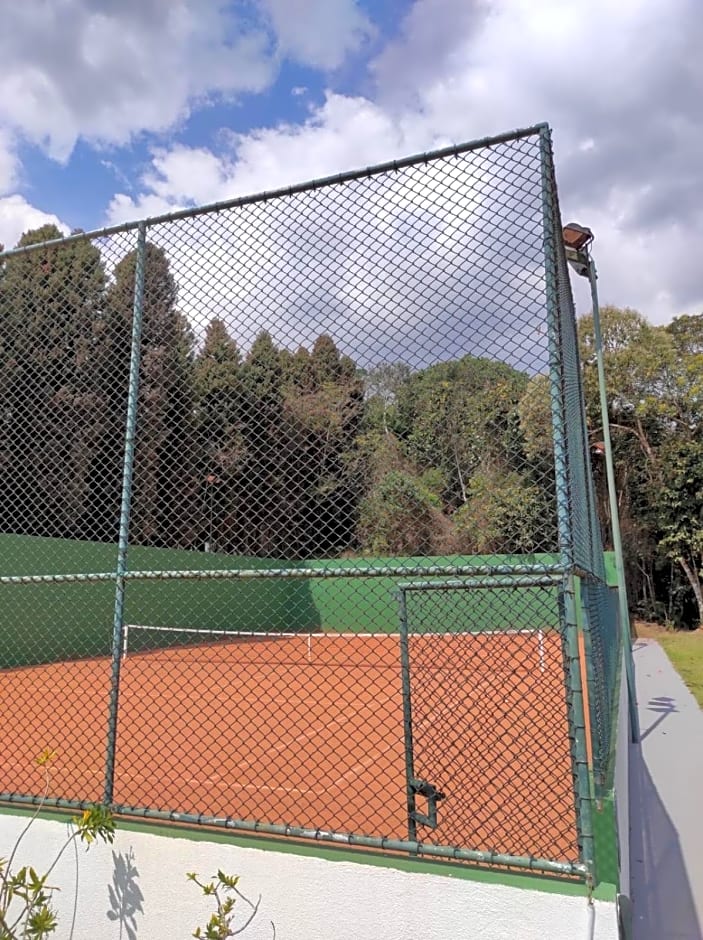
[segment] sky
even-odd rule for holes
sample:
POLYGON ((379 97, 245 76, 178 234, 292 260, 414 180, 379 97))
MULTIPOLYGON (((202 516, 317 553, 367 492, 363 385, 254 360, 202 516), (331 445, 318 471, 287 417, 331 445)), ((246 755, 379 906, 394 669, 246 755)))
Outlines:
MULTIPOLYGON (((655 324, 703 310, 703 277, 698 252, 703 244, 703 12, 700 0, 591 0, 587 5, 553 0, 61 0, 0 0, 0 243, 13 246, 23 231, 51 221, 64 230, 88 229, 278 187, 546 121, 552 128, 563 219, 589 225, 594 230, 601 302, 636 307, 655 324)), ((590 309, 585 281, 575 285, 577 313, 590 309)))

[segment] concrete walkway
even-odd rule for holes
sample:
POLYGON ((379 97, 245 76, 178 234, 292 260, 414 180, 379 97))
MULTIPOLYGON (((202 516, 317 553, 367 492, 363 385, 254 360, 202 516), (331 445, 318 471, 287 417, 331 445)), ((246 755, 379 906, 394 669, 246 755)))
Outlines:
POLYGON ((637 640, 634 649, 637 694, 642 743, 630 749, 631 889, 634 940, 703 940, 703 713, 657 642, 652 640, 637 640))

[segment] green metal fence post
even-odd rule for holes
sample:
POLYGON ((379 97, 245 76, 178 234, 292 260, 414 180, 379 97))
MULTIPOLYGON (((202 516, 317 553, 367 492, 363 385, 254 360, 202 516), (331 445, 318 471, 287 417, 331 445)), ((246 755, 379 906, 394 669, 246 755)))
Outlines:
POLYGON ((544 124, 540 129, 540 144, 542 188, 543 240, 548 337, 550 395, 553 430, 553 442, 555 466, 555 482, 560 553, 564 566, 572 566, 574 562, 573 535, 569 489, 564 392, 562 341, 558 298, 555 219, 556 209, 553 192, 553 171, 550 128, 544 124))
POLYGON ((119 699, 120 675, 122 656, 124 622, 125 574, 127 570, 127 562, 135 446, 135 437, 138 407, 142 320, 146 257, 146 222, 139 223, 137 238, 130 360, 123 469, 123 477, 115 579, 116 585, 113 621, 111 674, 105 776, 103 802, 110 805, 113 801, 119 699))
POLYGON ((620 622, 625 658, 625 665, 628 689, 628 700, 631 738, 634 743, 639 742, 640 735, 637 709, 629 612, 624 564, 624 557, 622 544, 609 417, 597 283, 597 272, 594 259, 588 255, 588 277, 591 290, 593 322, 602 426, 612 535, 616 565, 620 622))
POLYGON ((406 774, 406 787, 408 830, 408 838, 412 843, 417 839, 417 825, 415 816, 416 808, 415 791, 412 785, 415 776, 414 767, 410 670, 407 607, 407 599, 405 591, 401 587, 397 594, 400 611, 400 629, 399 633, 401 668, 404 732, 404 750, 406 774))
POLYGON ((573 575, 567 575, 562 589, 563 645, 566 672, 567 704, 571 743, 575 807, 581 860, 595 881, 595 850, 593 830, 593 797, 586 739, 587 735, 584 695, 582 683, 578 638, 575 583, 573 575))

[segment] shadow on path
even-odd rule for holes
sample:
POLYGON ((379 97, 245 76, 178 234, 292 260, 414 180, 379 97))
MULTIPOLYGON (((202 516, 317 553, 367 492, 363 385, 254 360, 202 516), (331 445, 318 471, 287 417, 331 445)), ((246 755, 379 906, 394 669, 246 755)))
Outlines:
MULTIPOLYGON (((703 899, 696 898, 692 886, 692 858, 687 859, 681 844, 681 828, 690 811, 689 804, 696 808, 698 799, 695 763, 691 763, 691 749, 700 746, 696 735, 688 733, 687 717, 688 707, 676 696, 651 694, 660 690, 676 694, 675 679, 670 679, 668 663, 661 668, 657 651, 651 650, 638 665, 641 669, 638 679, 642 745, 633 745, 630 750, 630 840, 631 896, 633 912, 633 940, 703 940, 703 931, 697 908, 703 899), (658 779, 659 790, 652 777, 654 773, 658 779), (666 806, 661 790, 665 790, 666 806)), ((692 818, 691 825, 695 828, 698 818, 692 818)))

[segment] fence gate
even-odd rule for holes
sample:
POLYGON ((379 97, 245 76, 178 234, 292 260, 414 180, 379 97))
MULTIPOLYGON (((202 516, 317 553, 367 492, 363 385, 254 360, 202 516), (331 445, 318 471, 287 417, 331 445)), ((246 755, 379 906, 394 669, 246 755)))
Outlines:
POLYGON ((558 576, 405 583, 399 587, 400 641, 404 718, 408 839, 415 842, 455 846, 496 855, 535 856, 537 847, 545 858, 568 860, 576 856, 576 824, 571 767, 558 576))

